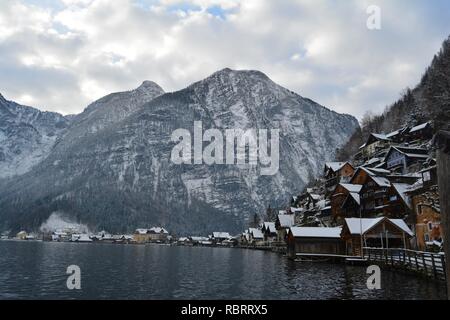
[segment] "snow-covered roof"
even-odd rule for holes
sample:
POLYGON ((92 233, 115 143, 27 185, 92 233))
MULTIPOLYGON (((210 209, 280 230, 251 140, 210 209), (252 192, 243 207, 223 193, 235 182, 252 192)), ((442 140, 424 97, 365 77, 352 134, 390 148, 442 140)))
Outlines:
POLYGON ((292 227, 291 226, 290 231, 294 237, 299 238, 341 238, 341 235, 342 227, 333 228, 311 227, 292 227))
POLYGON ((291 207, 291 212, 295 213, 299 212, 303 212, 304 209, 302 208, 297 208, 291 207))
POLYGON ((147 234, 148 230, 149 229, 136 229, 135 233, 137 234, 144 235, 142 234, 147 234))
POLYGON ((360 235, 362 229, 362 234, 364 234, 371 229, 381 222, 385 219, 389 221, 394 224, 402 230, 412 236, 413 233, 403 220, 399 219, 390 219, 381 217, 379 218, 361 218, 363 219, 355 218, 345 218, 345 222, 351 234, 356 235, 360 235))
POLYGON ((411 133, 425 129, 429 124, 429 122, 425 123, 424 123, 420 125, 416 126, 410 129, 412 130, 408 131, 411 133))
POLYGON ((264 225, 265 229, 269 231, 271 233, 276 233, 276 230, 275 223, 271 222, 265 222, 264 225))
POLYGON ((249 232, 255 240, 256 239, 263 239, 264 237, 264 236, 261 230, 259 229, 253 228, 249 228, 249 232))
POLYGON ((321 198, 321 196, 317 194, 310 194, 311 198, 316 201, 320 200, 321 198))
POLYGON ((335 172, 340 170, 346 163, 347 162, 327 162, 325 166, 327 168, 325 169, 330 169, 335 172))
POLYGON ((372 133, 371 135, 377 139, 380 140, 389 140, 389 138, 384 134, 372 133))
POLYGON ((368 170, 375 174, 389 174, 392 173, 388 170, 380 168, 368 168, 368 170))
POLYGON ((168 231, 165 229, 161 227, 154 227, 149 230, 150 232, 159 233, 168 234, 168 231))
POLYGON ((354 192, 350 192, 349 196, 353 198, 358 205, 360 205, 360 196, 359 194, 354 192))
POLYGON ((362 185, 352 184, 347 184, 341 183, 340 185, 350 192, 359 193, 361 191, 362 185))
POLYGON ((280 227, 283 228, 287 228, 292 227, 295 223, 295 216, 293 215, 278 215, 278 219, 280 223, 280 227))
POLYGON ((392 185, 405 203, 409 208, 412 208, 411 200, 407 193, 409 190, 411 186, 412 185, 401 183, 393 183, 392 185))
POLYGON ((230 234, 227 232, 213 232, 213 238, 223 239, 227 239, 232 238, 230 234))
POLYGON ((390 181, 387 178, 383 177, 375 176, 371 176, 372 180, 380 187, 390 187, 391 185, 390 181))

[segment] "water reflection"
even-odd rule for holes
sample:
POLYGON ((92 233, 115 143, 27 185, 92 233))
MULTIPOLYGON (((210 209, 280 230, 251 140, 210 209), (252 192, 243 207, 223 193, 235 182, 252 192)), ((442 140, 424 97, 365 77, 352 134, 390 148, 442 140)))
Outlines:
POLYGON ((367 277, 365 268, 331 264, 295 263, 277 254, 259 251, 219 248, 209 248, 123 245, 25 242, 0 241, 0 298, 5 299, 218 299, 419 299, 445 299, 446 294, 444 286, 431 281, 403 274, 386 271, 382 272, 382 291, 369 291, 366 286, 367 277), (66 268, 73 264, 80 266, 82 273, 82 291, 71 291, 66 288, 66 268))

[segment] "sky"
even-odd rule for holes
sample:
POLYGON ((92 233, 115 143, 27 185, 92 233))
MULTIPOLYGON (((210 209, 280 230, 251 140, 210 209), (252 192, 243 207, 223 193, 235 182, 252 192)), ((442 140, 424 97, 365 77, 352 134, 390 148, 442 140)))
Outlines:
POLYGON ((414 87, 445 39, 450 35, 450 1, 443 0, 191 0, 0 0, 0 92, 5 98, 46 111, 73 114, 82 112, 88 104, 109 93, 134 89, 145 80, 155 81, 168 92, 179 90, 223 68, 261 70, 277 83, 338 112, 352 114, 360 119, 368 111, 377 113, 398 99, 407 87, 414 87), (371 30, 366 26, 371 14, 366 10, 373 5, 380 7, 380 29, 371 30))

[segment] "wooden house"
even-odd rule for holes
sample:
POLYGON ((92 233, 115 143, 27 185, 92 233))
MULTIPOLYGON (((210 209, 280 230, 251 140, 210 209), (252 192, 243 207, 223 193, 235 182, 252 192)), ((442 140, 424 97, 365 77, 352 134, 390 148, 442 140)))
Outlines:
POLYGON ((428 122, 416 126, 410 129, 407 135, 408 137, 408 141, 411 142, 419 140, 420 141, 430 140, 433 136, 433 129, 430 122, 428 122))
POLYGON ((343 183, 348 182, 353 175, 355 171, 354 167, 348 162, 332 162, 330 163, 326 163, 324 172, 324 176, 326 181, 324 186, 329 190, 334 189, 339 183, 343 183))
POLYGON ((415 221, 416 243, 418 250, 425 251, 431 249, 442 242, 443 236, 443 227, 441 223, 441 216, 440 201, 437 183, 437 166, 432 166, 421 171, 422 176, 422 180, 417 183, 409 189, 407 193, 411 198, 412 205, 415 221))
POLYGON ((344 243, 341 238, 341 234, 342 228, 299 227, 291 227, 288 231, 287 244, 288 242, 288 257, 295 258, 298 254, 333 255, 342 255, 344 252, 344 243))
POLYGON ((414 235, 412 231, 402 219, 389 219, 385 217, 381 217, 379 218, 346 218, 344 224, 341 235, 342 238, 345 243, 345 251, 346 255, 355 256, 361 256, 361 247, 380 248, 410 248, 410 240, 414 235))
POLYGON ((379 156, 383 156, 385 151, 388 149, 392 142, 386 135, 373 133, 369 135, 369 136, 365 144, 360 147, 361 157, 362 159, 367 160, 374 157, 379 156))
POLYGON ((249 243, 253 245, 262 244, 264 241, 264 235, 262 231, 260 229, 256 228, 249 228, 248 232, 249 236, 249 243))
POLYGON ((388 191, 391 186, 390 181, 385 177, 377 175, 368 169, 360 166, 351 180, 351 184, 355 184, 362 185, 360 192, 361 217, 375 217, 383 214, 383 210, 387 204, 388 191))
POLYGON ((277 232, 275 224, 275 222, 264 222, 262 229, 262 230, 264 237, 264 241, 269 242, 273 242, 277 240, 277 232))
POLYGON ((339 225, 342 225, 343 221, 342 219, 346 217, 351 217, 346 214, 345 208, 343 208, 344 201, 346 200, 350 193, 355 193, 359 195, 360 190, 361 192, 362 185, 347 184, 341 183, 336 186, 330 197, 331 205, 331 214, 333 218, 333 221, 339 225))
POLYGON ((293 214, 279 214, 275 223, 275 225, 277 232, 277 241, 280 242, 285 242, 287 239, 287 235, 289 228, 293 227, 295 223, 295 215, 293 214))
POLYGON ((405 174, 411 172, 417 172, 417 166, 419 166, 429 158, 428 151, 427 149, 419 148, 402 147, 398 146, 395 146, 390 148, 385 158, 386 168, 391 171, 396 173, 405 174), (416 168, 413 166, 416 165, 416 168))

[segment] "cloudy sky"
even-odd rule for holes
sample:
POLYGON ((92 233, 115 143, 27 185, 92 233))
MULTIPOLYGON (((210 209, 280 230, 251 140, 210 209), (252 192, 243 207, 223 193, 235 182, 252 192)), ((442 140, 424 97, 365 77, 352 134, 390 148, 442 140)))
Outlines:
POLYGON ((236 69, 256 69, 265 73, 276 82, 339 112, 350 113, 360 118, 367 110, 379 112, 399 97, 404 88, 415 85, 446 37, 450 36, 450 1, 441 0, 192 0, 0 0, 0 91, 6 98, 44 110, 55 111, 65 114, 79 113, 91 102, 111 92, 133 89, 148 79, 158 83, 167 91, 178 90, 225 67, 236 69), (369 16, 366 11, 371 4, 381 7, 381 30, 370 30, 365 26, 369 16))

